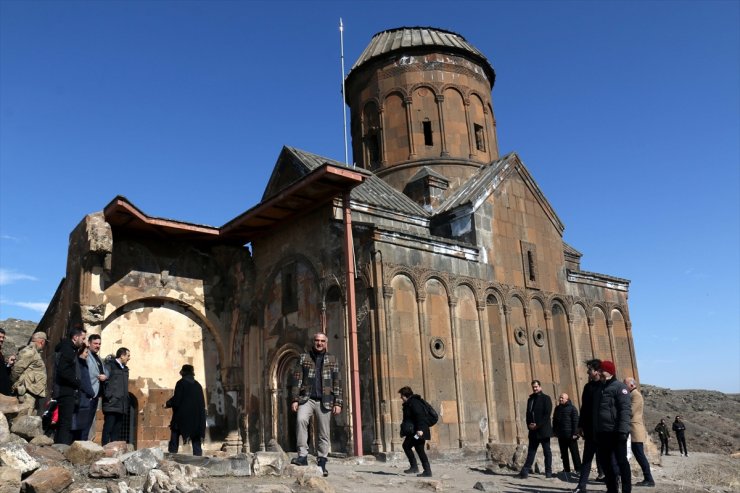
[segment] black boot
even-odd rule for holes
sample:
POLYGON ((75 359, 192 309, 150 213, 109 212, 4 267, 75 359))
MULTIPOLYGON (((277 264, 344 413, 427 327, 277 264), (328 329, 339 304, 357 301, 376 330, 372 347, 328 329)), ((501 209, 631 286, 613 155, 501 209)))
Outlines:
POLYGON ((422 473, 418 474, 417 473, 417 477, 432 477, 432 474, 431 469, 424 469, 422 473))
POLYGON ((415 465, 411 465, 410 468, 403 471, 406 474, 415 474, 419 472, 418 466, 414 464, 415 465))
POLYGON ((291 464, 299 466, 306 466, 308 465, 307 456, 296 456, 298 457, 291 459, 291 464))
POLYGON ((318 457, 317 461, 318 465, 322 470, 324 478, 325 476, 326 478, 329 474, 327 469, 326 468, 327 458, 325 457, 318 457))

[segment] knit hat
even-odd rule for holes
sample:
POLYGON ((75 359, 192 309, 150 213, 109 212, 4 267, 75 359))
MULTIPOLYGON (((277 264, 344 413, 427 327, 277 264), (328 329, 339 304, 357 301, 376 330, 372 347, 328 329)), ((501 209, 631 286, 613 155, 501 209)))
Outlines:
POLYGON ((616 371, 615 366, 613 362, 608 360, 605 360, 601 362, 600 369, 601 370, 605 371, 612 375, 616 375, 616 371))
POLYGON ((181 376, 182 375, 194 375, 194 368, 192 365, 186 364, 184 365, 183 365, 180 371, 181 376))
POLYGON ((47 340, 47 334, 44 332, 38 331, 40 332, 34 332, 32 336, 32 339, 40 339, 47 340))

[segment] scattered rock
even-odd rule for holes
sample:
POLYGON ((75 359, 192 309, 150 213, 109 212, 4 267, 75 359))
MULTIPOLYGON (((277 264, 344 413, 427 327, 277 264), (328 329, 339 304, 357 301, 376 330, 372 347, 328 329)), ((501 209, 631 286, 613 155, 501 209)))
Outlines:
POLYGON ((9 426, 8 421, 4 413, 0 412, 0 444, 5 443, 10 435, 10 430, 9 426))
POLYGON ((444 490, 444 482, 437 480, 424 480, 417 483, 417 487, 420 489, 432 491, 440 491, 444 490))
POLYGON ((0 412, 6 415, 10 414, 15 416, 20 410, 21 406, 16 397, 0 394, 0 412))
POLYGON ((49 467, 58 465, 60 463, 65 461, 66 459, 63 454, 51 447, 42 447, 32 444, 24 444, 23 447, 29 455, 39 461, 43 465, 49 466, 49 467))
POLYGON ((37 416, 18 416, 12 421, 11 431, 28 441, 29 441, 38 436, 43 436, 44 434, 42 427, 41 417, 37 416))
POLYGON ((325 493, 336 493, 336 491, 332 485, 328 481, 322 477, 311 477, 306 476, 297 479, 296 482, 299 488, 307 490, 312 492, 325 493))
POLYGON ((127 442, 123 441, 116 441, 114 442, 110 442, 102 447, 105 451, 105 457, 119 457, 127 453, 128 453, 128 446, 127 442))
POLYGON ((126 482, 122 481, 116 483, 110 482, 106 485, 107 487, 107 493, 141 493, 136 490, 128 486, 126 482))
POLYGON ((94 442, 90 441, 74 441, 64 454, 67 459, 73 464, 78 465, 87 465, 93 463, 104 456, 104 451, 102 447, 94 442))
POLYGON ((15 433, 10 433, 8 437, 5 442, 5 443, 10 444, 10 443, 21 444, 25 444, 28 442, 27 441, 18 435, 14 434, 15 433))
POLYGON ((256 452, 254 455, 254 461, 252 465, 252 471, 255 476, 281 476, 288 462, 286 454, 279 452, 256 452))
POLYGON ((61 467, 52 467, 52 468, 36 471, 22 483, 22 489, 24 493, 59 493, 70 485, 73 481, 72 473, 66 469, 61 467))
POLYGON ((54 443, 51 447, 59 452, 64 455, 70 446, 65 444, 58 443, 54 443))
POLYGON ((4 467, 0 466, 0 493, 19 493, 21 486, 21 471, 10 467, 4 467))
POLYGON ((485 481, 487 482, 482 482, 478 481, 473 487, 474 489, 485 492, 496 493, 504 493, 500 486, 493 482, 485 481))
POLYGON ((303 480, 304 478, 317 477, 323 477, 323 472, 320 467, 316 465, 302 466, 298 466, 290 464, 284 468, 282 476, 284 476, 296 478, 298 480, 303 480))
POLYGON ((0 464, 2 464, 18 470, 24 475, 39 468, 41 464, 31 456, 24 448, 21 444, 15 443, 6 443, 1 445, 0 446, 0 464))
POLYGON ((89 476, 95 478, 125 478, 127 471, 125 465, 117 458, 107 458, 107 457, 98 460, 91 465, 89 469, 89 476))
POLYGON ((30 442, 31 444, 39 446, 49 446, 53 445, 53 440, 52 438, 42 434, 33 438, 30 442))
POLYGON ((151 470, 158 467, 159 463, 164 457, 162 450, 158 448, 146 448, 121 457, 129 474, 133 475, 142 476, 146 475, 151 470))
POLYGON ((173 477, 161 470, 153 469, 148 472, 146 481, 144 485, 144 493, 183 493, 194 492, 200 490, 198 486, 193 483, 190 479, 183 477, 173 477))

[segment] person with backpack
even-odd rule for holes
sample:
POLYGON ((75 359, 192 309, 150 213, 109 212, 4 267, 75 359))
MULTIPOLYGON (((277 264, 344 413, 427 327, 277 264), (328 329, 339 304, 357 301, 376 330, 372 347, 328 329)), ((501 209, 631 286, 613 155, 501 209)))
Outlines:
POLYGON ((409 474, 417 473, 417 477, 431 477, 432 473, 425 449, 426 440, 431 439, 430 426, 435 424, 438 417, 429 404, 421 398, 418 394, 414 394, 410 387, 405 386, 398 391, 403 402, 402 406, 403 414, 401 426, 401 435, 404 439, 402 446, 411 466, 403 472, 409 474), (420 474, 413 450, 417 453, 423 469, 420 474), (432 409, 431 414, 427 409, 432 409))

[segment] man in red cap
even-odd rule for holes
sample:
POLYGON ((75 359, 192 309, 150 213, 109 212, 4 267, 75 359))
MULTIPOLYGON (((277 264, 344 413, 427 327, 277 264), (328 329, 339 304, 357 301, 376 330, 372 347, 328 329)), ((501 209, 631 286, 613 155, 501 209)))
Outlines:
MULTIPOLYGON (((613 362, 606 360, 601 362, 599 371, 602 381, 602 386, 597 394, 594 420, 597 448, 597 455, 602 464, 610 464, 612 453, 617 460, 622 486, 622 493, 631 493, 631 472, 629 462, 627 458, 627 441, 630 430, 631 412, 631 401, 628 388, 616 378, 616 370, 613 362)), ((607 493, 618 493, 618 481, 613 467, 605 467, 607 489, 607 493)))

